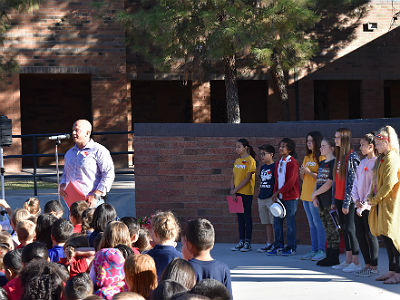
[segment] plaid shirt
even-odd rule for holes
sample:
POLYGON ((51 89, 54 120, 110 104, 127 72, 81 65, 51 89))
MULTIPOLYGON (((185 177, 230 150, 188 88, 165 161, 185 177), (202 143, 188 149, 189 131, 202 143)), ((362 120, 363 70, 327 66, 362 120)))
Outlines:
POLYGON ((93 191, 97 190, 101 191, 103 196, 110 190, 115 176, 113 162, 109 151, 105 147, 100 144, 95 142, 91 139, 84 148, 80 149, 76 145, 69 150, 67 152, 64 159, 64 171, 60 183, 65 184, 72 182, 78 183, 78 184, 82 191, 86 196, 91 194, 93 191))

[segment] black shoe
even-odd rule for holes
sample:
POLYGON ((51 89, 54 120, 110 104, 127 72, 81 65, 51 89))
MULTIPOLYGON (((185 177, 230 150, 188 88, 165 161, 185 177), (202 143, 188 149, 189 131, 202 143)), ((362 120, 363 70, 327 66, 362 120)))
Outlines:
POLYGON ((239 243, 235 245, 235 246, 230 249, 233 251, 239 251, 244 247, 244 243, 243 241, 239 241, 239 243))
POLYGON ((339 249, 335 248, 336 249, 330 248, 328 248, 326 252, 327 255, 326 258, 321 260, 317 262, 317 265, 322 266, 330 266, 337 265, 340 263, 339 258, 339 249))
POLYGON ((247 252, 252 250, 250 243, 251 242, 246 241, 244 244, 244 246, 239 250, 242 252, 247 252))

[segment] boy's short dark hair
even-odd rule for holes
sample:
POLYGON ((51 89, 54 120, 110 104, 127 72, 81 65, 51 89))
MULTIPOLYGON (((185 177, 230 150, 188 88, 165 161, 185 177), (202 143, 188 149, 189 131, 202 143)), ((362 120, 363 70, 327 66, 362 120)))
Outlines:
POLYGON ((53 212, 58 213, 64 212, 64 208, 58 200, 51 200, 47 202, 44 207, 44 213, 49 213, 53 212))
POLYGON ((136 218, 132 217, 124 217, 119 220, 124 223, 128 228, 131 237, 131 239, 133 235, 137 235, 139 234, 140 226, 136 218))
POLYGON ((64 299, 67 300, 74 300, 83 299, 93 293, 93 285, 91 280, 88 274, 86 273, 81 273, 77 275, 68 280, 65 286, 64 293, 64 299))
POLYGON ((40 242, 34 242, 27 245, 23 248, 22 253, 21 260, 22 258, 22 263, 26 264, 29 262, 34 259, 42 259, 47 260, 49 257, 48 252, 49 254, 48 249, 45 244, 44 244, 40 242))
POLYGON ((75 218, 76 221, 80 223, 82 222, 82 215, 85 210, 89 208, 89 206, 87 202, 83 200, 79 201, 77 201, 73 203, 70 207, 70 215, 75 218))
POLYGON ((126 259, 131 255, 134 255, 134 253, 131 247, 128 246, 123 244, 119 244, 114 247, 119 250, 122 254, 125 260, 126 259))
POLYGON ((15 249, 6 253, 3 259, 4 267, 6 269, 10 269, 15 271, 18 272, 21 270, 22 266, 22 249, 15 249))
POLYGON ((63 243, 67 241, 71 236, 73 233, 73 226, 70 222, 63 219, 57 219, 59 220, 55 221, 51 228, 51 234, 55 241, 59 243, 63 243))
POLYGON ((191 293, 198 295, 203 295, 210 298, 211 299, 215 299, 228 300, 232 299, 229 290, 220 281, 213 279, 208 278, 202 280, 196 284, 190 292, 191 293))
POLYGON ((213 226, 210 221, 206 219, 198 218, 188 222, 186 227, 184 231, 184 235, 189 242, 199 251, 211 249, 214 245, 215 238, 215 234, 213 226))
POLYGON ((268 144, 264 144, 260 146, 259 145, 258 149, 272 154, 273 156, 275 153, 275 149, 272 145, 268 144))

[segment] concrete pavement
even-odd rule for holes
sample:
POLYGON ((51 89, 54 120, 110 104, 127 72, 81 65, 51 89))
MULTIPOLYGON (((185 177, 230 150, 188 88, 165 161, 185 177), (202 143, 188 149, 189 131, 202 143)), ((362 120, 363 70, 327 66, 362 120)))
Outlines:
MULTIPOLYGON (((278 256, 271 257, 255 251, 263 245, 252 245, 254 250, 246 253, 230 251, 233 244, 216 244, 212 252, 213 257, 226 263, 231 268, 232 286, 235 300, 250 300, 283 299, 307 300, 314 299, 322 300, 355 299, 370 299, 379 300, 400 299, 400 284, 388 285, 375 281, 375 277, 362 278, 339 270, 335 270, 329 267, 318 267, 315 262, 300 260, 301 256, 310 250, 310 246, 300 245, 296 255, 288 257, 278 256)), ((381 248, 379 255, 379 267, 380 274, 386 273, 388 269, 388 262, 385 248, 381 248)), ((343 253, 340 259, 344 259, 343 253)))

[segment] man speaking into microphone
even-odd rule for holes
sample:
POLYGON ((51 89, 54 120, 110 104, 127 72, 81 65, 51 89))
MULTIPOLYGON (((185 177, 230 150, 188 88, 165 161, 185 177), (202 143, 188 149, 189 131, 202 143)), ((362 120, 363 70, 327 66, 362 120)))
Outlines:
POLYGON ((72 129, 72 136, 75 146, 68 150, 64 158, 64 168, 63 175, 60 182, 60 195, 65 198, 66 194, 64 190, 69 182, 72 182, 80 188, 85 195, 90 207, 96 207, 105 201, 102 200, 110 190, 115 177, 114 166, 110 153, 104 146, 96 142, 91 139, 92 126, 89 121, 82 119, 75 122, 72 129))

